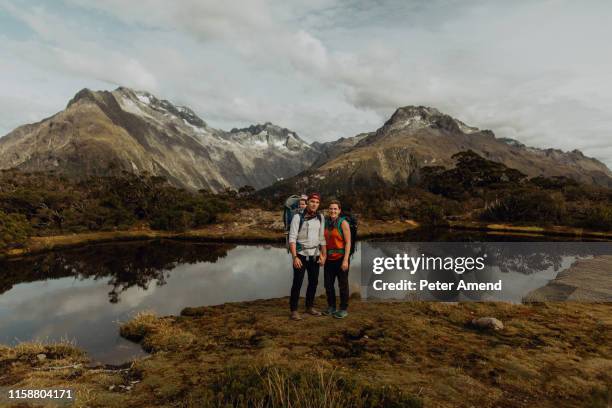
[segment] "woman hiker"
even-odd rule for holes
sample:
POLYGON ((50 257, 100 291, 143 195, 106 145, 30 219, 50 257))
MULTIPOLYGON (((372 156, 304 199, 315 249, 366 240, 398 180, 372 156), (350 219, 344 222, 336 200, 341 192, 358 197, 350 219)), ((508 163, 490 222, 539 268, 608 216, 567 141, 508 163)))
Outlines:
POLYGON ((321 196, 317 193, 312 193, 308 196, 306 208, 292 219, 288 237, 290 251, 292 256, 293 274, 293 280, 290 297, 291 320, 302 320, 298 312, 298 302, 305 273, 309 276, 305 302, 306 312, 317 317, 322 314, 314 309, 314 300, 318 283, 319 267, 325 263, 326 253, 326 244, 324 235, 325 219, 318 211, 321 196))
POLYGON ((348 280, 350 251, 352 243, 351 233, 349 223, 344 216, 340 216, 341 210, 341 203, 337 200, 332 200, 329 204, 325 230, 324 234, 327 247, 327 259, 324 265, 324 282, 328 305, 328 309, 322 313, 326 315, 331 315, 336 318, 345 318, 348 314, 349 285, 348 280), (338 280, 340 299, 340 309, 336 310, 335 280, 338 280))

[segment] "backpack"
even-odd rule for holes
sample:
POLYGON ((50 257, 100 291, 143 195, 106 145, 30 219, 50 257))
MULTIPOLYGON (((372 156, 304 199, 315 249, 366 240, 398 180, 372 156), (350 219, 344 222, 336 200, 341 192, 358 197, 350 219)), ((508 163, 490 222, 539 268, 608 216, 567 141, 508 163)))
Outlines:
MULTIPOLYGON (((351 236, 351 246, 349 256, 352 257, 355 251, 356 245, 357 236, 358 228, 358 221, 356 216, 346 213, 341 213, 338 220, 336 227, 344 240, 343 232, 341 227, 342 221, 346 220, 349 225, 351 236)), ((326 228, 328 225, 331 226, 332 225, 326 224, 326 228)))
POLYGON ((284 227, 286 232, 288 232, 290 228, 292 217, 299 212, 299 205, 300 195, 292 195, 286 199, 284 206, 283 217, 284 227))

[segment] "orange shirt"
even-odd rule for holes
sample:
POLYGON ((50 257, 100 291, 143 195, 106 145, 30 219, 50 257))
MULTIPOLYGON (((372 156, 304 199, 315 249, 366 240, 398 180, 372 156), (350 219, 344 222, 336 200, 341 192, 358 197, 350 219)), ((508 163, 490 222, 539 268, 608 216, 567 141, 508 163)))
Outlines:
MULTIPOLYGON (((340 233, 341 224, 337 218, 334 222, 329 218, 326 223, 325 231, 324 232, 325 236, 325 240, 327 248, 327 258, 330 260, 336 260, 341 259, 344 255, 344 250, 346 242, 341 232, 340 233), (327 224, 333 222, 332 227, 327 224)), ((344 217, 340 217, 344 222, 345 218, 344 217)))

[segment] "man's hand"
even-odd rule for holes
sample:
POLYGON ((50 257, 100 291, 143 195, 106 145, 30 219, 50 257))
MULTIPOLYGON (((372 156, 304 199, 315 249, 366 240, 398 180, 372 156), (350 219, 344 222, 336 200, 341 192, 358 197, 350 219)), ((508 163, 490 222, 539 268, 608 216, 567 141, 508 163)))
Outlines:
POLYGON ((322 267, 323 266, 326 260, 326 254, 325 256, 322 252, 322 254, 320 254, 319 259, 319 263, 322 267))
POLYGON ((349 264, 348 260, 344 259, 342 263, 341 268, 343 271, 347 271, 349 268, 349 264))
POLYGON ((297 256, 295 256, 293 260, 293 264, 294 268, 299 269, 301 269, 303 265, 299 257, 297 256))

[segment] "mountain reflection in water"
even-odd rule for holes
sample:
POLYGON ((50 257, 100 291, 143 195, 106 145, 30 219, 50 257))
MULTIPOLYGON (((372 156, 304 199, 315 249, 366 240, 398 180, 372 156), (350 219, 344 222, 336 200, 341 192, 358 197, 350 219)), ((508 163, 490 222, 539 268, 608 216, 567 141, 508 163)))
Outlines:
MULTIPOLYGON (((89 245, 83 247, 56 251, 15 259, 0 261, 0 343, 14 344, 20 341, 72 339, 95 360, 108 363, 121 363, 143 353, 139 346, 121 338, 118 333, 118 323, 128 321, 136 312, 149 310, 161 315, 179 314, 185 306, 209 305, 288 296, 292 278, 290 257, 283 245, 243 245, 194 243, 170 240, 159 240, 89 245)), ((543 258, 536 246, 532 246, 533 251, 518 259, 509 258, 505 266, 520 278, 516 280, 516 293, 522 293, 533 288, 523 285, 532 266, 548 266, 557 271, 563 262, 556 256, 543 258)), ((442 232, 448 236, 442 237, 431 231, 424 231, 397 238, 397 241, 455 240, 462 241, 509 240, 514 238, 504 237, 442 232)), ((358 244, 358 252, 353 259, 349 279, 352 293, 361 290, 361 258, 358 244)), ((322 270, 319 280, 319 294, 324 293, 322 270)), ((543 276, 541 286, 555 276, 543 276)), ((325 301, 318 300, 321 307, 325 301)))
POLYGON ((151 310, 160 315, 178 314, 185 307, 286 296, 291 282, 290 259, 285 249, 268 245, 199 244, 167 240, 147 242, 132 242, 93 245, 10 260, 0 261, 0 343, 12 344, 32 339, 53 340, 64 338, 73 340, 96 360, 112 363, 122 362, 141 352, 139 346, 118 337, 118 322, 127 321, 138 311, 151 310))
POLYGON ((169 241, 159 241, 145 242, 130 242, 118 244, 102 244, 55 252, 51 252, 16 260, 0 262, 0 294, 10 290, 14 284, 69 277, 81 280, 90 279, 96 280, 109 278, 107 283, 111 288, 108 295, 110 303, 117 303, 121 293, 134 286, 147 290, 152 281, 158 286, 164 285, 170 272, 180 265, 204 262, 214 263, 220 258, 227 256, 228 251, 235 248, 235 245, 223 244, 206 245, 169 241))

